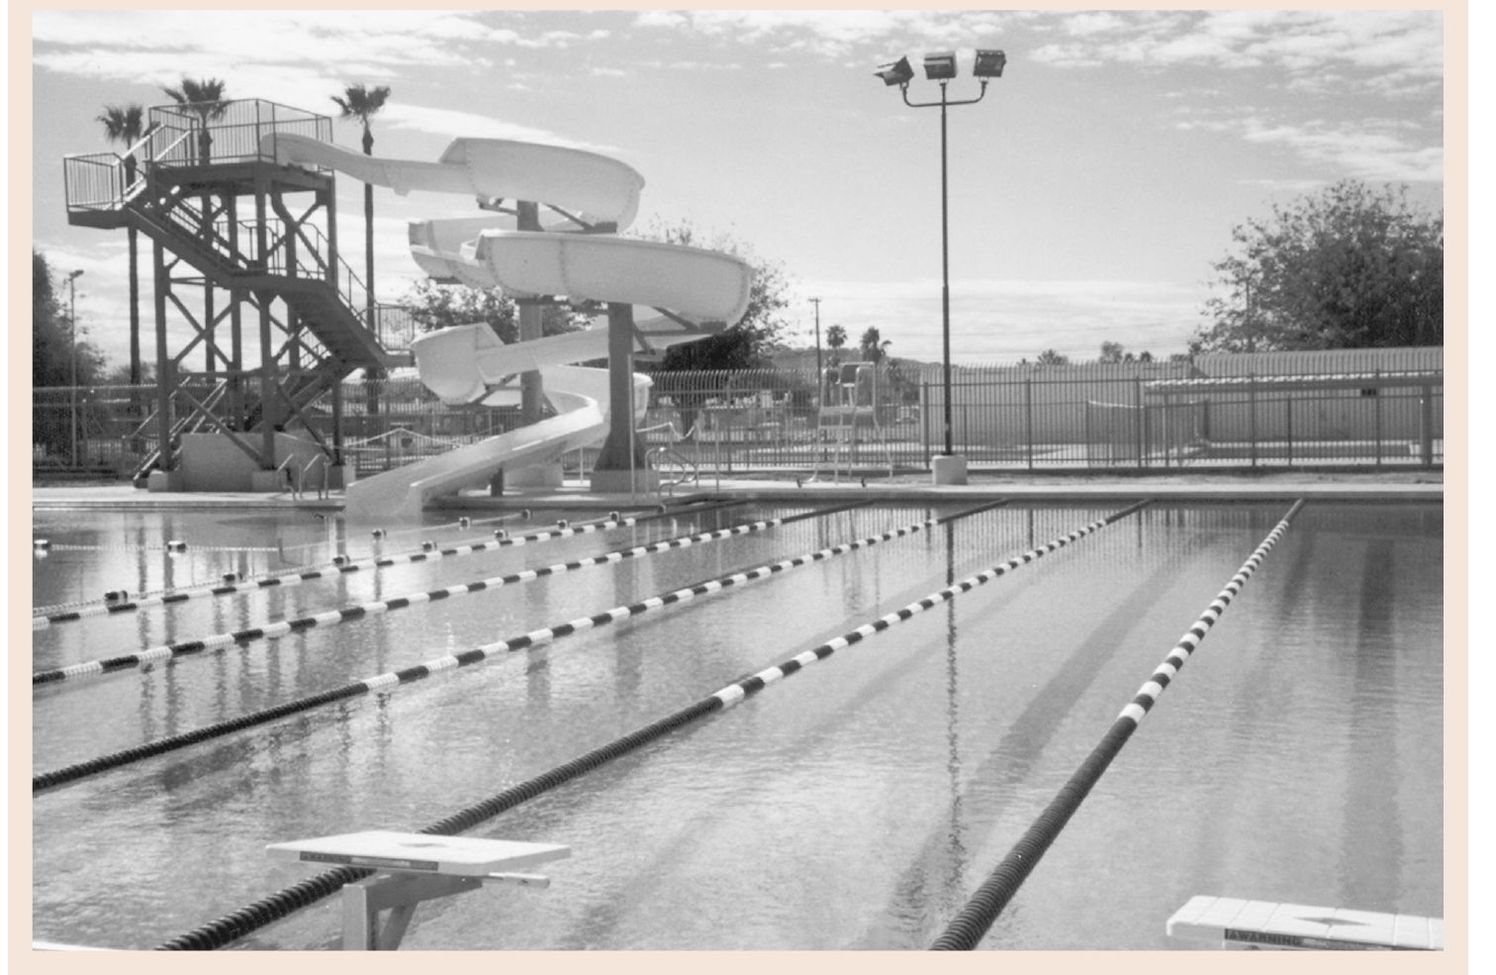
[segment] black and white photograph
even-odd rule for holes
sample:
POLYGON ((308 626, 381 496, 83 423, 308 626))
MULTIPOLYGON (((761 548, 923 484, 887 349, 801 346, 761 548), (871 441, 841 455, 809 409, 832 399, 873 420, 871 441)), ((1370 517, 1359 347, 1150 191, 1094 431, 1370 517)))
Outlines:
POLYGON ((11 297, 18 319, 29 243, 32 377, 11 396, 12 773, 30 762, 31 794, 11 781, 11 961, 107 961, 122 951, 479 953, 482 966, 614 953, 785 953, 783 964, 930 951, 1004 952, 1025 970, 1087 952, 1135 952, 1168 971, 1197 971, 1232 951, 1395 952, 1465 971, 1465 617, 1450 596, 1465 570, 1466 4, 933 9, 405 7, 80 9, 38 1, 10 12, 14 105, 12 179, 11 297), (1445 400, 1446 321, 1457 385, 1445 400))

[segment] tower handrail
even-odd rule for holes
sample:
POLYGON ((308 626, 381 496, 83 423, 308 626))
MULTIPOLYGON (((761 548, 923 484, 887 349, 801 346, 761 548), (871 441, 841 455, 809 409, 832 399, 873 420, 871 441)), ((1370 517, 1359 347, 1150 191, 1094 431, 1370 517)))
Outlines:
POLYGON ((163 156, 174 150, 191 133, 184 132, 160 150, 152 149, 141 156, 136 155, 156 142, 163 131, 161 126, 152 123, 153 127, 136 142, 123 152, 111 151, 64 156, 65 191, 66 207, 70 210, 118 208, 139 193, 146 186, 148 170, 163 156), (99 194, 85 194, 81 192, 89 184, 99 182, 78 176, 83 166, 103 167, 107 172, 108 193, 99 194), (127 186, 124 177, 127 158, 136 156, 137 163, 134 180, 127 186))
MULTIPOLYGON (((193 137, 187 144, 187 151, 173 154, 169 160, 162 154, 153 154, 162 163, 189 166, 231 162, 266 161, 270 158, 261 150, 260 141, 263 136, 276 133, 291 133, 310 136, 325 141, 332 141, 332 118, 260 99, 224 100, 216 104, 220 117, 208 122, 190 105, 172 103, 148 108, 149 116, 166 131, 178 131, 193 137), (198 142, 205 131, 208 136, 209 154, 206 160, 197 159, 198 142)), ((181 144, 181 139, 173 140, 173 150, 181 144)))
MULTIPOLYGON (((272 241, 267 250, 266 259, 262 273, 278 273, 293 278, 327 280, 327 255, 330 250, 328 238, 321 228, 312 224, 295 224, 296 235, 308 246, 296 249, 296 267, 291 269, 285 259, 289 223, 281 217, 266 218, 265 225, 272 241)), ((351 265, 339 254, 336 258, 332 284, 346 307, 368 328, 366 308, 360 306, 360 299, 367 298, 367 288, 351 265)), ((237 224, 240 235, 254 234, 260 225, 260 221, 242 221, 237 224)))

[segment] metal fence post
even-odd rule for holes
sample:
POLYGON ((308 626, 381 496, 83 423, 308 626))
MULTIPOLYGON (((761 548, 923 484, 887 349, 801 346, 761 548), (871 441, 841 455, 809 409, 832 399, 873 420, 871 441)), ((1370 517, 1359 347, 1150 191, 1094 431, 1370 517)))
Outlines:
POLYGON ((1027 469, 1032 471, 1034 466, 1033 410, 1032 385, 1032 377, 1025 377, 1025 429, 1027 469))
POLYGON ((1140 471, 1145 467, 1145 428, 1147 417, 1143 397, 1143 380, 1139 377, 1134 377, 1135 424, 1135 435, 1137 455, 1137 466, 1140 471))
POLYGON ((1421 467, 1430 468, 1433 463, 1433 394, 1431 385, 1421 386, 1420 437, 1421 467))
POLYGON ((1374 444, 1375 456, 1375 466, 1382 467, 1382 443, 1383 439, 1382 426, 1382 409, 1381 404, 1383 388, 1380 383, 1380 368, 1374 372, 1376 384, 1374 388, 1374 428, 1375 440, 1374 444))
POLYGON ((929 421, 930 405, 930 384, 922 378, 921 385, 921 446, 923 454, 924 466, 926 470, 932 469, 932 456, 930 446, 930 425, 929 421))
POLYGON ((1285 399, 1286 423, 1286 461, 1289 467, 1293 467, 1293 411, 1294 399, 1291 392, 1285 399))
POLYGON ((1258 467, 1258 454, 1257 403, 1257 395, 1255 373, 1248 373, 1249 436, 1250 466, 1254 468, 1258 467))

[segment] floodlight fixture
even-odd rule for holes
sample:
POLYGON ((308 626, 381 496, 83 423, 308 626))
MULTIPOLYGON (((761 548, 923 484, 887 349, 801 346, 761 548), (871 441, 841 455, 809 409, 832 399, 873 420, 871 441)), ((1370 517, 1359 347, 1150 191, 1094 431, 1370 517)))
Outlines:
POLYGON ((928 53, 924 59, 924 69, 927 80, 948 80, 956 78, 956 55, 954 51, 928 53))
POLYGON ((977 49, 975 53, 975 59, 973 67, 973 76, 980 78, 1001 78, 1007 58, 1002 50, 991 50, 977 49))
POLYGON ((898 61, 882 64, 875 74, 883 80, 886 86, 905 85, 914 77, 914 72, 907 57, 901 57, 898 61))

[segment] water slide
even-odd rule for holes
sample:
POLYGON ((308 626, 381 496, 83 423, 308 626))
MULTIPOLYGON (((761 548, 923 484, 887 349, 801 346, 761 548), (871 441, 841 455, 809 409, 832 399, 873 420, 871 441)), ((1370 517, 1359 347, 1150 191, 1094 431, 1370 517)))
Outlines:
MULTIPOLYGON (((557 232, 554 227, 605 224, 624 229, 636 214, 643 177, 621 162, 581 150, 489 139, 455 139, 436 163, 365 156, 312 138, 277 134, 265 137, 261 149, 282 164, 327 167, 404 194, 418 190, 541 203, 541 231, 515 230, 515 218, 502 215, 411 222, 410 239, 412 258, 433 278, 484 288, 500 286, 513 297, 542 295, 649 306, 704 325, 694 329, 667 315, 636 326, 636 340, 654 349, 697 339, 739 319, 747 308, 753 270, 739 259, 710 250, 594 234, 557 232)), ((448 404, 510 405, 519 393, 509 382, 521 373, 538 370, 555 417, 349 485, 344 512, 351 518, 416 517, 431 498, 489 484, 494 474, 553 461, 569 450, 602 442, 608 430, 609 370, 570 365, 609 356, 607 327, 505 345, 484 325, 468 325, 431 332, 411 344, 422 382, 448 404)), ((644 414, 650 380, 634 374, 635 423, 644 414)))

